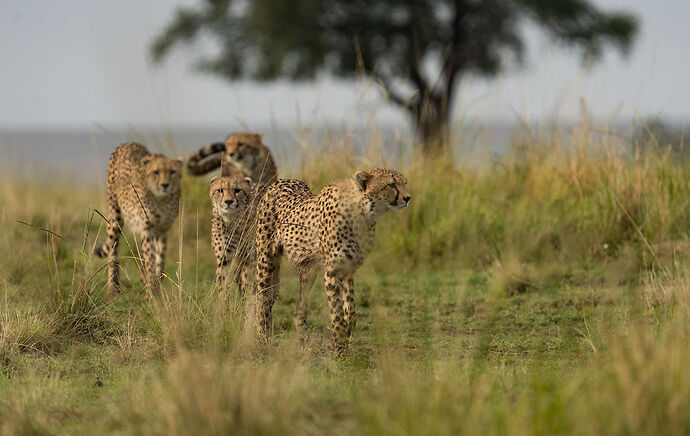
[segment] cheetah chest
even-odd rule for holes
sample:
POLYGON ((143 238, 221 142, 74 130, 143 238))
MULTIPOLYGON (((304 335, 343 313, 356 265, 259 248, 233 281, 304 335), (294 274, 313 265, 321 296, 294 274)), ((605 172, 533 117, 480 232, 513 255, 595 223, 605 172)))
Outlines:
POLYGON ((158 199, 150 195, 139 195, 133 191, 127 197, 123 210, 125 224, 131 228, 134 232, 141 232, 146 229, 159 233, 164 233, 168 231, 177 217, 179 205, 179 197, 174 195, 167 198, 158 199))

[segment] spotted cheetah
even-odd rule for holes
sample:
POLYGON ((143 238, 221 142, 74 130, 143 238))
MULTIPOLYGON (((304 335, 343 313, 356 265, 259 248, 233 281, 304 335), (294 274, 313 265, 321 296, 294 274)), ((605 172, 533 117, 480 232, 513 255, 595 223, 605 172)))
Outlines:
POLYGON ((257 199, 264 192, 266 187, 277 179, 277 169, 270 149, 262 143, 262 135, 258 133, 233 133, 227 138, 225 143, 217 142, 203 148, 198 151, 188 159, 187 167, 190 174, 197 175, 205 174, 221 166, 221 176, 229 175, 230 168, 239 168, 244 174, 252 179, 257 193, 257 199))
POLYGON ((351 177, 333 182, 315 196, 304 182, 297 180, 279 180, 269 187, 259 204, 256 235, 258 324, 260 337, 267 338, 271 326, 272 306, 279 293, 280 256, 285 253, 290 263, 295 267, 300 280, 300 290, 294 321, 297 330, 303 332, 306 325, 305 294, 312 286, 318 265, 323 267, 332 327, 332 347, 337 355, 347 350, 348 340, 355 325, 354 276, 373 246, 376 219, 391 209, 404 209, 412 197, 406 192, 406 178, 396 171, 385 169, 372 169, 358 172, 351 177))
POLYGON ((159 282, 164 270, 167 233, 178 215, 181 192, 181 174, 183 163, 182 159, 174 160, 159 154, 152 154, 142 145, 135 143, 125 143, 115 149, 108 162, 106 187, 108 208, 107 240, 95 246, 94 253, 100 257, 109 257, 108 272, 108 293, 116 293, 119 289, 119 264, 118 253, 120 234, 125 223, 132 231, 141 234, 141 254, 143 261, 142 278, 147 286, 147 297, 158 294, 160 287, 159 282))
POLYGON ((253 195, 254 187, 251 178, 243 176, 242 172, 237 169, 229 169, 232 175, 215 177, 210 180, 209 194, 212 204, 212 243, 217 265, 216 274, 216 290, 222 299, 226 299, 228 286, 228 277, 231 271, 231 265, 235 265, 233 276, 239 288, 241 294, 245 294, 251 278, 254 255, 253 250, 254 234, 255 205, 253 201, 253 195))

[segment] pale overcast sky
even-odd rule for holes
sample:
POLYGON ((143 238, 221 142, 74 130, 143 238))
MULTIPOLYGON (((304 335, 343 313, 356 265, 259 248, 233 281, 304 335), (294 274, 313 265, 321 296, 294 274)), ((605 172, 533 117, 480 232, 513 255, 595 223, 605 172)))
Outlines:
MULTIPOLYGON (((150 40, 171 18, 176 6, 197 3, 193 0, 100 1, 1 0, 0 12, 0 128, 58 127, 75 128, 92 126, 96 123, 109 127, 161 127, 222 125, 244 123, 248 129, 274 122, 293 127, 298 120, 307 123, 353 121, 369 116, 372 110, 380 121, 397 121, 403 119, 397 111, 384 108, 377 96, 364 85, 325 79, 296 86, 288 83, 258 84, 247 82, 230 83, 195 72, 190 65, 194 48, 179 50, 160 67, 152 67, 147 52, 150 40)), ((682 121, 690 120, 690 51, 690 0, 595 0, 602 8, 626 8, 638 14, 641 21, 641 32, 631 55, 625 59, 611 52, 589 72, 583 71, 579 57, 552 46, 542 36, 532 37, 526 63, 520 71, 508 73, 496 81, 472 80, 464 83, 457 116, 470 120, 489 119, 515 120, 515 113, 530 120, 559 117, 567 119, 578 118, 581 97, 585 100, 593 114, 601 119, 661 116, 682 121)))

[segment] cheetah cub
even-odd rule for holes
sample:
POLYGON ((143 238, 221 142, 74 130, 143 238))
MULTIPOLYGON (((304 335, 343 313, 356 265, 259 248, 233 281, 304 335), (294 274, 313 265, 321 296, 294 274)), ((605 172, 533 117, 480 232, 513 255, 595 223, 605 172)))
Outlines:
POLYGON ((141 254, 143 261, 142 279, 147 286, 147 298, 158 294, 160 289, 160 279, 164 271, 167 233, 178 215, 181 192, 181 174, 183 163, 182 159, 174 160, 159 154, 152 154, 142 145, 135 143, 125 143, 115 149, 108 162, 106 187, 108 210, 107 240, 95 246, 94 252, 98 257, 109 257, 108 272, 108 293, 112 294, 119 291, 119 265, 118 252, 120 236, 125 223, 132 231, 141 234, 141 254))
POLYGON ((332 346, 336 355, 347 351, 349 338, 355 325, 354 274, 364 261, 373 246, 376 220, 389 210, 405 208, 412 197, 406 192, 406 178, 396 171, 385 169, 371 169, 358 172, 351 177, 333 182, 315 196, 304 182, 297 180, 279 180, 268 188, 259 205, 256 237, 258 321, 260 337, 267 338, 271 327, 272 307, 279 293, 280 258, 283 253, 296 269, 300 280, 300 291, 294 320, 296 328, 303 334, 306 323, 306 315, 304 297, 313 284, 317 267, 322 266, 325 274, 325 287, 329 305, 332 331, 332 346))
POLYGON ((235 169, 228 172, 233 175, 216 177, 211 179, 209 193, 212 204, 212 243, 217 265, 216 274, 216 287, 219 297, 226 300, 229 283, 229 277, 231 273, 239 288, 240 293, 244 295, 249 287, 252 271, 254 255, 253 251, 255 208, 253 201, 254 186, 250 177, 244 177, 240 171, 235 169))
POLYGON ((202 148, 190 157, 187 164, 188 172, 193 175, 203 175, 221 166, 221 176, 232 175, 232 168, 241 170, 244 174, 252 179, 257 193, 255 198, 260 198, 267 186, 274 182, 277 178, 277 169, 271 151, 262 141, 262 133, 251 133, 244 132, 230 134, 224 142, 217 142, 202 148))

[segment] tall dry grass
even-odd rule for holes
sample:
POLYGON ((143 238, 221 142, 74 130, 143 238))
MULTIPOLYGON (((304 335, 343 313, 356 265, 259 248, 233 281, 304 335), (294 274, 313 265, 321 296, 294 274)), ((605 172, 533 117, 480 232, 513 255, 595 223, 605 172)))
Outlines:
MULTIPOLYGON (((386 313, 415 306, 415 300, 387 308, 385 298, 368 295, 370 326, 361 321, 353 353, 344 359, 333 359, 322 342, 314 338, 303 347, 289 325, 291 307, 280 309, 276 339, 268 347, 254 347, 246 325, 248 302, 234 295, 224 308, 212 292, 214 262, 208 239, 210 212, 205 179, 184 180, 183 218, 171 236, 165 291, 159 300, 144 302, 136 272, 137 250, 123 250, 127 292, 114 300, 105 296, 103 265, 89 256, 89 246, 103 234, 103 224, 88 211, 104 205, 100 189, 56 184, 46 186, 13 179, 2 180, 0 192, 0 252, 13 254, 0 263, 0 357, 3 369, 0 385, 19 389, 15 395, 0 395, 0 431, 4 434, 61 432, 54 422, 83 420, 85 429, 130 434, 490 434, 687 434, 690 430, 690 378, 687 374, 690 317, 687 239, 690 166, 659 147, 641 153, 616 136, 595 136, 584 127, 568 138, 524 137, 505 155, 471 163, 388 155, 380 141, 356 155, 348 138, 323 144, 302 141, 300 166, 280 171, 303 178, 315 189, 366 166, 397 166, 408 178, 412 201, 408 211, 387 214, 378 225, 376 247, 359 276, 375 288, 392 287, 383 278, 467 274, 488 278, 485 292, 471 303, 461 294, 453 304, 393 320, 386 313), (578 330, 586 346, 559 360, 545 352, 520 355, 513 359, 489 356, 482 342, 503 319, 512 317, 500 303, 513 298, 522 302, 544 289, 557 293, 588 286, 603 294, 606 286, 627 289, 627 295, 610 303, 610 310, 626 313, 553 328, 578 330), (77 406, 83 380, 62 378, 63 366, 75 365, 65 355, 84 346, 109 363, 108 371, 119 374, 103 397, 84 387, 94 404, 77 406), (489 322, 475 327, 484 331, 450 331, 467 338, 438 340, 434 317, 444 310, 469 318, 478 306, 489 322), (425 343, 400 346, 402 323, 411 323, 425 343), (51 370, 27 368, 45 358, 51 370)), ((407 297, 422 301, 434 292, 431 278, 407 297)), ((574 309, 557 301, 548 310, 567 315, 574 309)), ((289 300, 294 281, 285 278, 283 298, 289 300)), ((324 307, 323 295, 315 289, 313 301, 324 307)), ((326 336, 317 321, 312 337, 326 336)))

